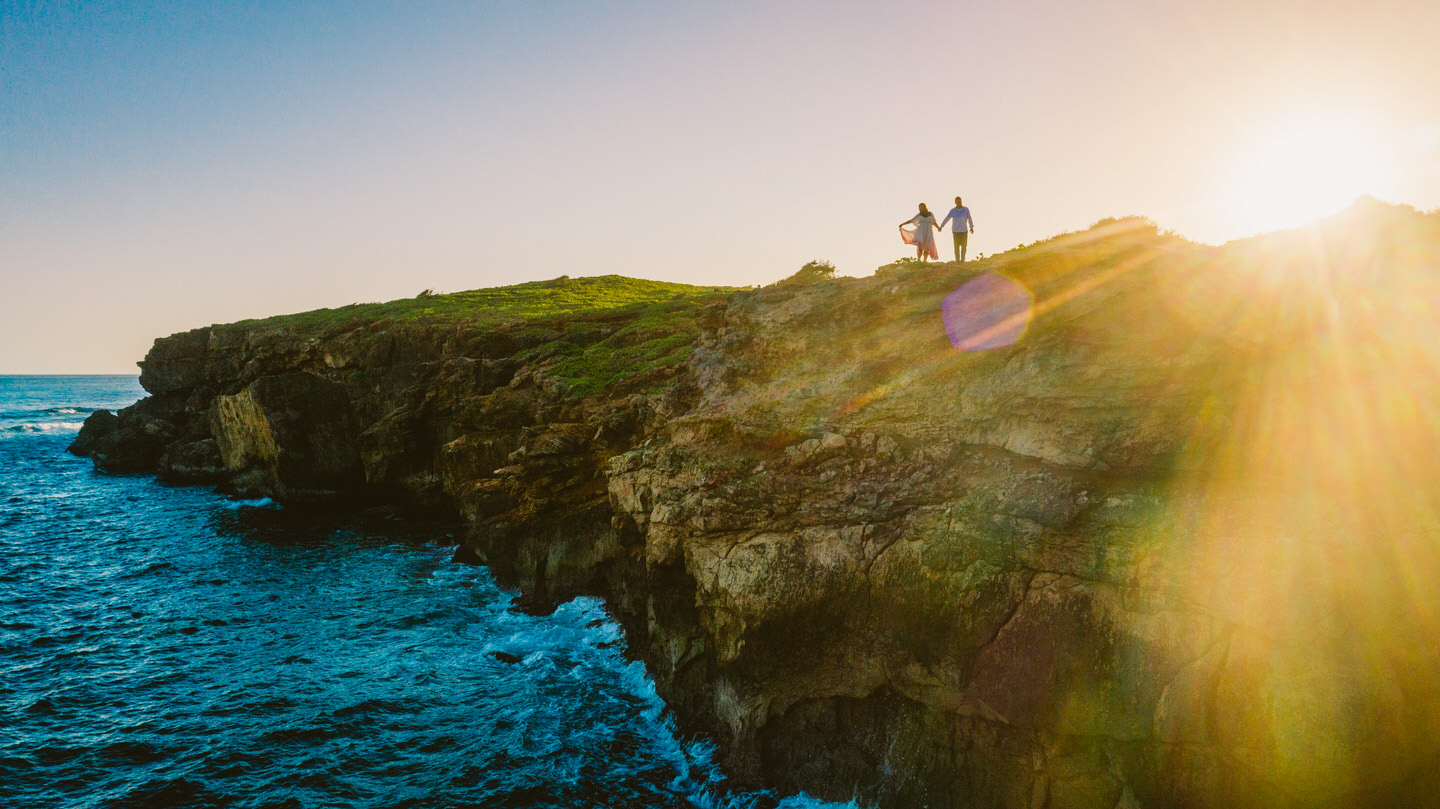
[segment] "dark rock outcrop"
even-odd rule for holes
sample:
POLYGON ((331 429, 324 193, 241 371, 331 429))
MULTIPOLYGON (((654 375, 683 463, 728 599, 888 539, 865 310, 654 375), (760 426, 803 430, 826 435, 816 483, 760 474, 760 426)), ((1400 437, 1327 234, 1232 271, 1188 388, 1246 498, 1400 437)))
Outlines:
POLYGON ((94 412, 86 418, 76 439, 67 449, 73 454, 88 457, 93 453, 100 441, 114 433, 118 426, 118 417, 111 411, 102 409, 94 412))
POLYGON ((225 468, 235 473, 235 486, 250 495, 270 496, 289 501, 325 499, 359 491, 364 478, 356 441, 358 429, 344 386, 311 373, 302 372, 261 377, 236 394, 217 396, 210 409, 210 430, 225 468))
POLYGON ((98 411, 87 418, 78 437, 69 449, 72 453, 91 457, 97 468, 114 473, 154 471, 166 450, 178 437, 177 419, 171 403, 163 397, 149 397, 112 415, 105 411, 98 411))
POLYGON ((1440 761, 1440 429, 1440 365, 1430 344, 1440 306, 1440 216, 1367 203, 1323 227, 1212 248, 1191 245, 1134 220, 1113 221, 973 265, 887 266, 872 277, 748 290, 685 315, 692 330, 656 338, 636 311, 484 328, 381 321, 298 328, 266 322, 215 327, 160 340, 141 366, 150 398, 87 430, 76 444, 108 469, 155 467, 195 480, 211 474, 220 456, 228 486, 287 499, 368 495, 418 509, 452 512, 470 525, 459 559, 484 562, 535 611, 582 593, 603 595, 685 730, 709 734, 734 782, 895 807, 1320 807, 1433 804, 1440 761), (940 303, 980 272, 995 272, 1034 299, 1019 341, 982 339, 989 351, 956 351, 940 303), (575 383, 576 355, 601 346, 619 358, 641 340, 676 339, 685 359, 608 374, 603 385, 575 383))
POLYGON ((176 441, 168 446, 158 459, 161 481, 174 484, 216 484, 225 483, 231 474, 226 468, 215 438, 188 442, 176 441))

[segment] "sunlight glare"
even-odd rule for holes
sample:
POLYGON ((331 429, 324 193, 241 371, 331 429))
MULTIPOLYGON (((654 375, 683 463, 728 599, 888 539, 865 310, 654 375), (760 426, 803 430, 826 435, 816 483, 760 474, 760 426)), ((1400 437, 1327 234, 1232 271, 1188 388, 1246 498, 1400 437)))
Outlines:
POLYGON ((1294 227, 1341 210, 1363 194, 1376 194, 1379 177, 1375 144, 1354 126, 1334 121, 1317 121, 1272 132, 1254 143, 1241 168, 1236 203, 1237 211, 1250 234, 1294 227))

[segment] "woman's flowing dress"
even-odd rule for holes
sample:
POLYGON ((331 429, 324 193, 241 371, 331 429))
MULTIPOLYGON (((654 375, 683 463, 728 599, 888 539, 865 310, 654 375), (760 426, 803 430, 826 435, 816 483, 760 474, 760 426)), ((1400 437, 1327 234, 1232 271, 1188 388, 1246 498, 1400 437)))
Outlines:
POLYGON ((934 217, 918 214, 905 224, 916 224, 914 230, 906 230, 904 225, 900 226, 900 233, 905 244, 916 246, 920 253, 934 260, 938 260, 938 253, 934 239, 934 217))

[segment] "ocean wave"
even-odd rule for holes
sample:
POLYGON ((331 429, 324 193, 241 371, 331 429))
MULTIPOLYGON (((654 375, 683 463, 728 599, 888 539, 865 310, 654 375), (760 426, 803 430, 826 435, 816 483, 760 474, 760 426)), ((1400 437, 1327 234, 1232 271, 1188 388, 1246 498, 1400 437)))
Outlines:
POLYGON ((248 509, 263 509, 278 510, 282 509, 282 505, 270 498, 266 497, 252 499, 242 499, 225 501, 222 505, 225 508, 232 511, 240 511, 248 509))
POLYGON ((71 421, 54 421, 52 422, 24 422, 16 424, 0 424, 0 434, 18 435, 33 434, 78 433, 83 426, 83 422, 71 421))
POLYGON ((0 406, 0 422, 24 422, 38 420, 49 420, 59 417, 87 417, 102 408, 67 405, 56 405, 52 406, 36 406, 6 407, 0 406))

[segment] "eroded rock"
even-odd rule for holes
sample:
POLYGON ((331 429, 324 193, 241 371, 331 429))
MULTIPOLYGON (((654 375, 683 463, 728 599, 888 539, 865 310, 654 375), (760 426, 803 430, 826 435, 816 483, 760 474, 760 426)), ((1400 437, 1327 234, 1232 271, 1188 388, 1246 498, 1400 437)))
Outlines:
POLYGON ((1425 804, 1440 787, 1440 670, 1437 434, 1431 421, 1440 388, 1426 363, 1440 288, 1418 257, 1440 250, 1435 216, 1388 210, 1313 233, 1206 249, 1123 219, 984 262, 882 268, 874 277, 740 292, 704 310, 684 363, 595 388, 555 373, 584 344, 633 348, 645 335, 621 312, 595 322, 465 330, 389 320, 302 333, 233 324, 156 341, 141 378, 157 396, 85 431, 90 454, 109 468, 205 469, 211 436, 235 490, 299 499, 316 492, 363 491, 414 507, 454 509, 470 526, 457 560, 485 563, 536 612, 581 593, 603 595, 684 731, 710 736, 733 783, 890 807, 1323 807, 1425 804), (1030 293, 1036 310, 1018 341, 986 351, 956 351, 939 316, 944 298, 978 272, 997 273, 1030 293), (1291 237, 1304 243, 1293 259, 1275 259, 1291 237))
POLYGON ((356 443, 357 427, 343 386, 314 374, 298 373, 263 377, 235 395, 217 397, 211 409, 210 426, 225 468, 235 475, 246 475, 249 492, 294 501, 330 498, 357 493, 364 478, 356 443))

